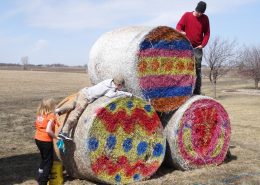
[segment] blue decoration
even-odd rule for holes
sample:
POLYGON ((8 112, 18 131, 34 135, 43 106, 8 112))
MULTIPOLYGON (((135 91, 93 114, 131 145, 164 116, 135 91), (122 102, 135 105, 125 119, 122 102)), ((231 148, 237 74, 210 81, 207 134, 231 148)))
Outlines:
POLYGON ((90 139, 89 137, 88 144, 88 149, 92 151, 95 151, 98 147, 99 146, 99 142, 95 137, 91 137, 90 139))
POLYGON ((132 139, 130 138, 128 138, 124 140, 123 144, 123 148, 125 152, 127 152, 131 150, 132 146, 132 139))
POLYGON ((143 141, 139 143, 137 147, 137 151, 138 155, 143 155, 146 151, 148 146, 147 142, 143 141))
POLYGON ((106 146, 110 149, 114 149, 114 148, 116 144, 116 137, 114 135, 110 135, 107 139, 107 141, 106 146))
POLYGON ((110 104, 109 107, 110 110, 113 111, 116 109, 116 102, 115 104, 114 102, 110 104))
POLYGON ((163 40, 157 41, 149 41, 145 40, 140 44, 140 48, 141 50, 150 49, 159 49, 176 50, 193 50, 193 49, 190 43, 186 40, 181 40, 167 41, 163 40))
POLYGON ((180 87, 176 87, 177 86, 173 87, 163 87, 157 88, 146 90, 142 90, 143 93, 146 99, 155 98, 163 98, 170 97, 183 96, 187 96, 192 94, 192 86, 180 87))
POLYGON ((121 180, 121 177, 118 173, 115 177, 115 181, 118 182, 122 181, 121 180))
POLYGON ((191 124, 187 122, 187 123, 184 124, 184 128, 185 128, 188 129, 186 128, 191 129, 192 127, 192 125, 191 124))
POLYGON ((141 179, 141 178, 140 174, 135 174, 133 177, 134 180, 137 181, 141 179))
POLYGON ((158 157, 162 155, 164 149, 162 144, 161 143, 157 143, 153 148, 153 156, 158 157))
POLYGON ((147 112, 151 112, 151 105, 145 105, 144 108, 147 112))
POLYGON ((133 102, 132 101, 128 101, 127 104, 127 106, 130 110, 133 106, 133 102))
POLYGON ((224 120, 223 127, 226 128, 229 126, 229 121, 227 119, 225 122, 224 120))

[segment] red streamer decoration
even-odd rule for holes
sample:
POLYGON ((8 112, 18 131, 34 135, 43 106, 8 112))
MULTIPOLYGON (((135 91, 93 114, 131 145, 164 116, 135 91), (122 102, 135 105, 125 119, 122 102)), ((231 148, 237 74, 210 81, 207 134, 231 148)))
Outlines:
POLYGON ((157 129, 161 127, 160 121, 158 116, 155 111, 150 118, 145 111, 145 110, 138 108, 137 108, 133 110, 131 115, 127 115, 127 113, 125 110, 121 110, 115 113, 113 113, 109 112, 106 108, 99 108, 97 112, 97 118, 101 120, 102 120, 102 122, 106 127, 107 131, 111 133, 115 132, 118 126, 122 126, 125 132, 129 134, 134 131, 134 125, 137 124, 141 125, 142 128, 149 134, 153 134, 157 129))
POLYGON ((92 164, 92 168, 93 172, 97 175, 101 173, 101 172, 105 172, 109 175, 114 175, 119 171, 123 169, 127 177, 130 177, 137 173, 139 173, 144 177, 152 175, 159 167, 160 165, 158 161, 155 161, 150 164, 147 164, 147 162, 142 160, 138 160, 137 162, 132 165, 131 165, 126 156, 119 156, 116 162, 114 162, 108 157, 104 155, 102 156, 101 156, 92 164))

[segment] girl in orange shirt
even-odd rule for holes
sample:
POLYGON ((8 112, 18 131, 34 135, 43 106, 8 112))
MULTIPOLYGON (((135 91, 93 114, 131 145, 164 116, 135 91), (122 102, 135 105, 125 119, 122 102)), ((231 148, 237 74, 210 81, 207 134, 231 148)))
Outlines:
POLYGON ((38 175, 37 180, 39 184, 40 185, 47 185, 48 179, 52 165, 53 161, 53 138, 59 139, 58 138, 55 134, 54 130, 56 123, 59 127, 56 117, 54 113, 55 103, 53 99, 51 98, 47 98, 49 99, 43 99, 39 105, 37 111, 37 117, 35 123, 36 130, 35 137, 35 141, 41 155, 41 161, 40 166, 38 170, 38 175))

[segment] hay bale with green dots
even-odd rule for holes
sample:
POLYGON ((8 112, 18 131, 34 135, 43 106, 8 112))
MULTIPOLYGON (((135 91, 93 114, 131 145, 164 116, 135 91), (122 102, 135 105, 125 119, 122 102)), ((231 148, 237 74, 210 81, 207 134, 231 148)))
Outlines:
POLYGON ((161 112, 169 112, 175 110, 180 106, 192 95, 195 84, 195 63, 192 45, 186 37, 174 29, 166 26, 150 27, 146 27, 136 26, 117 29, 104 34, 96 41, 91 50, 88 65, 88 72, 93 85, 101 81, 112 77, 116 74, 122 74, 125 78, 127 90, 132 93, 145 99, 150 101, 155 110, 161 112))
POLYGON ((69 175, 75 178, 90 179, 111 184, 120 183, 124 184, 142 180, 148 178, 157 171, 163 160, 165 152, 166 143, 166 139, 163 133, 163 128, 158 116, 152 106, 142 99, 135 97, 131 98, 121 97, 110 99, 106 97, 101 97, 89 105, 82 114, 75 129, 73 138, 74 142, 66 141, 65 144, 66 151, 60 154, 65 168, 69 175))
POLYGON ((204 167, 210 165, 220 165, 224 160, 229 147, 231 132, 230 120, 227 113, 222 105, 212 98, 198 95, 191 98, 186 102, 177 110, 169 121, 165 129, 165 131, 169 145, 170 151, 167 151, 167 155, 172 156, 166 160, 175 166, 176 168, 184 170, 194 169, 204 167))

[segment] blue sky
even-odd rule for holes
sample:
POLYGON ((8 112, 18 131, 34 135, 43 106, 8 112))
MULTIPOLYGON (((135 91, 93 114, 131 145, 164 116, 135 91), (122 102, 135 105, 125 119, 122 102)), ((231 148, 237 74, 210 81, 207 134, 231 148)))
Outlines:
MULTIPOLYGON (((68 65, 83 65, 87 64, 90 50, 94 42, 104 33, 117 28, 136 25, 153 26, 166 25, 175 28, 178 21, 184 12, 194 10, 199 0, 180 0, 176 1, 172 0, 0 0, 0 63, 20 63, 21 57, 28 56, 30 64, 49 64, 58 63, 68 65)), ((260 38, 258 34, 260 33, 260 0, 205 0, 208 6, 206 12, 210 19, 211 31, 211 39, 217 36, 224 39, 236 40, 239 45, 260 45, 260 38)))

